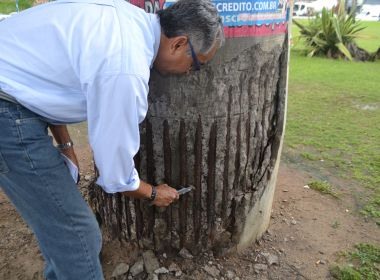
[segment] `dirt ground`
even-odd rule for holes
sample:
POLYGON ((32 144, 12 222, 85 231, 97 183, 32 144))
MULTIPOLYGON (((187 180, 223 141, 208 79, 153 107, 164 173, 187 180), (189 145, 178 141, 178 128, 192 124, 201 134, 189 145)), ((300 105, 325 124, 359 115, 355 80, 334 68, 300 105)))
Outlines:
MULTIPOLYGON (((329 266, 338 260, 340 251, 352 249, 354 244, 365 242, 376 244, 380 244, 380 228, 372 221, 367 221, 358 214, 358 203, 356 198, 354 185, 336 178, 331 174, 316 174, 315 170, 308 170, 296 164, 284 156, 279 173, 270 225, 268 230, 260 241, 240 253, 220 258, 214 258, 211 254, 190 260, 179 257, 163 256, 157 256, 162 266, 167 266, 174 261, 181 269, 182 275, 178 277, 169 274, 161 275, 159 279, 296 279, 330 279, 329 266), (339 199, 326 196, 304 187, 309 182, 321 177, 327 177, 332 184, 338 187, 341 194, 339 199), (215 267, 219 273, 212 276, 205 267, 215 267), (268 255, 273 258, 268 264, 268 255)), ((43 261, 32 233, 24 223, 1 190, 0 193, 0 279, 42 279, 43 261)), ((103 245, 103 266, 106 279, 109 279, 118 263, 133 265, 139 255, 138 251, 124 244, 113 243, 103 245)), ((81 162, 82 178, 91 171, 91 156, 84 137, 77 141, 77 153, 81 162)), ((72 131, 74 138, 76 132, 75 127, 72 131)))

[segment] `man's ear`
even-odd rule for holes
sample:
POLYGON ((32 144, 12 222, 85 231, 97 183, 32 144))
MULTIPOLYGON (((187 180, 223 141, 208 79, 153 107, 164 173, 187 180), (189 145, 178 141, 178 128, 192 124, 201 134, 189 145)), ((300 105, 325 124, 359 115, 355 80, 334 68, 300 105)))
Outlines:
POLYGON ((188 39, 187 36, 179 36, 171 38, 171 45, 170 49, 172 54, 179 51, 187 50, 188 39))

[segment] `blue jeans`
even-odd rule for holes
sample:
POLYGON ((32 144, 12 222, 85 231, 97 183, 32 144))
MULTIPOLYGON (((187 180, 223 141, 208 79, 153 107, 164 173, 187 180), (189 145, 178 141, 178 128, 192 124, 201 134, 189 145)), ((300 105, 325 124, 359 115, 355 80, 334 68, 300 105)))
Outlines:
POLYGON ((72 280, 103 279, 99 255, 101 248, 101 234, 96 220, 91 210, 81 195, 68 170, 58 150, 53 146, 52 139, 47 132, 47 123, 39 116, 22 106, 0 99, 0 186, 35 234, 46 263, 45 274, 46 279, 67 279, 72 280))

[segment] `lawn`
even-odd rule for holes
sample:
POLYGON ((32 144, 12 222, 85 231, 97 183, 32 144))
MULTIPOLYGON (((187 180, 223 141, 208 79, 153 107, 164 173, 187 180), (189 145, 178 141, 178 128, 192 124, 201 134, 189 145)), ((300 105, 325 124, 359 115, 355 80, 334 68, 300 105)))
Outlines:
MULTIPOLYGON (((364 208, 365 214, 380 218, 380 91, 380 61, 372 63, 352 62, 341 60, 331 60, 323 58, 308 58, 302 55, 303 46, 301 40, 291 50, 287 128, 285 137, 286 151, 292 151, 298 153, 307 161, 323 162, 323 166, 331 170, 340 177, 356 181, 359 185, 372 190, 372 197, 364 208)), ((358 43, 364 48, 373 51, 380 47, 380 22, 362 22, 363 25, 368 26, 362 33, 358 43)), ((297 37, 298 31, 297 27, 293 25, 293 38, 297 37)))
MULTIPOLYGON (((16 4, 15 6, 16 1, 14 0, 0 0, 0 14, 8 14, 14 12, 16 12, 16 4)), ((26 9, 32 6, 33 1, 29 0, 19 0, 18 6, 19 4, 19 9, 22 10, 26 9)))

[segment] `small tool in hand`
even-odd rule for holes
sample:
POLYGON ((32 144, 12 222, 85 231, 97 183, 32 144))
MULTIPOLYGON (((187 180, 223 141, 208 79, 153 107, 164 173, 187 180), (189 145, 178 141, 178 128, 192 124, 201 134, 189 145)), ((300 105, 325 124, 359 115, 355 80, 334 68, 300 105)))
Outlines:
POLYGON ((185 194, 189 192, 195 188, 191 185, 186 185, 188 186, 180 186, 180 189, 177 190, 178 194, 181 195, 185 194))

